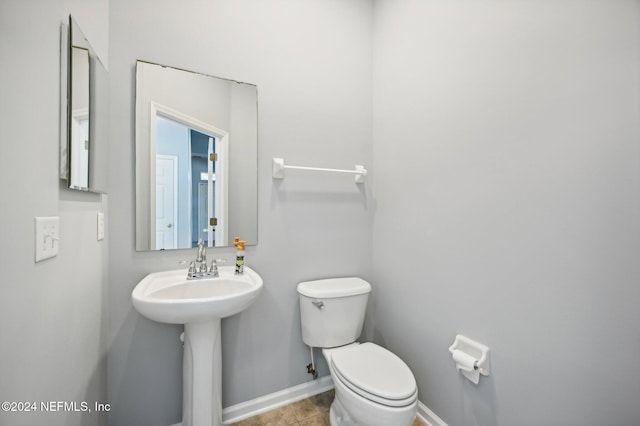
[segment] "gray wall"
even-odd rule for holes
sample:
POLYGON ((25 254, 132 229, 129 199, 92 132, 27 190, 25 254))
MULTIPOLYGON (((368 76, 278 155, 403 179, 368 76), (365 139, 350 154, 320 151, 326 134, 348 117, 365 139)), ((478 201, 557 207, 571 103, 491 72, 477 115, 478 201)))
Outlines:
MULTIPOLYGON (((88 36, 93 37, 100 46, 107 45, 106 0, 41 2, 4 0, 0 4, 0 176, 1 187, 0 232, 3 245, 0 256, 0 401, 56 401, 106 403, 106 314, 107 240, 98 243, 96 232, 96 212, 106 210, 106 196, 74 192, 62 187, 58 178, 59 114, 60 24, 67 21, 71 12, 88 36), (60 248, 58 257, 34 264, 34 220, 35 216, 60 216, 60 248)), ((67 426, 106 425, 106 415, 97 413, 60 412, 38 413, 0 413, 0 424, 14 426, 39 424, 67 426)), ((107 75, 98 70, 96 88, 101 99, 96 111, 108 110, 107 75)), ((107 114, 102 114, 95 124, 92 134, 100 142, 106 140, 107 114)))
MULTIPOLYGON (((344 168, 372 164, 371 105, 371 3, 367 0, 311 0, 302 2, 281 0, 149 1, 110 0, 110 54, 111 138, 110 225, 109 302, 110 308, 109 399, 114 406, 109 422, 116 426, 176 423, 181 417, 182 348, 179 339, 182 327, 155 323, 140 316, 131 305, 130 294, 137 282, 149 272, 178 268, 178 260, 195 258, 195 250, 135 253, 134 106, 135 59, 139 59, 257 84, 259 109, 258 154, 258 246, 247 248, 245 262, 263 276, 266 288, 251 309, 223 321, 223 407, 235 404, 311 380, 305 368, 310 356, 300 337, 296 284, 303 280, 359 274, 368 279, 371 268, 371 221, 374 205, 367 184, 358 187, 351 176, 291 172, 285 181, 271 180, 271 158, 283 157, 292 164, 344 168)), ((234 258, 234 250, 212 249, 216 257, 234 258)), ((326 365, 320 363, 321 375, 327 375, 326 365)))
POLYGON ((409 363, 418 378, 420 400, 450 425, 638 425, 640 421, 640 370, 634 367, 640 348, 640 271, 638 101, 639 10, 637 1, 444 1, 378 0, 374 7, 374 184, 378 207, 375 215, 373 264, 376 337, 409 363), (475 386, 457 374, 447 349, 458 332, 492 347, 492 374, 475 386))

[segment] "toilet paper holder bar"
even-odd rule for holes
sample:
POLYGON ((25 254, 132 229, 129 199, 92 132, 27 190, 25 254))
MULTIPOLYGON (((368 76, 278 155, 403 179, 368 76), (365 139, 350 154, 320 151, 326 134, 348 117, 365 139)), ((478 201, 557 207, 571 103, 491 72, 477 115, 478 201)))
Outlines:
POLYGON ((481 375, 488 376, 490 372, 490 350, 487 346, 477 342, 463 335, 459 334, 455 338, 454 343, 448 348, 452 355, 456 350, 462 352, 475 359, 473 366, 474 370, 478 370, 481 375))

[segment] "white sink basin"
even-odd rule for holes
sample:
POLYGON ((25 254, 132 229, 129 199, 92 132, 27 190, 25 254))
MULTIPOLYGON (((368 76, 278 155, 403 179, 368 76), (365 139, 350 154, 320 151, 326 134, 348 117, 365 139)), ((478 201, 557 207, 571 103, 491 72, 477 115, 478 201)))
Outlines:
POLYGON ((243 275, 234 275, 234 266, 221 266, 219 270, 219 277, 188 280, 186 276, 188 272, 184 269, 154 273, 149 274, 137 284, 132 293, 133 305, 140 314, 152 320, 165 323, 184 324, 224 318, 240 312, 250 306, 258 296, 263 286, 263 280, 256 272, 245 266, 243 275))
POLYGON ((263 280, 256 272, 245 265, 243 275, 235 275, 233 266, 218 267, 220 277, 187 280, 187 269, 153 273, 149 274, 138 283, 132 293, 132 302, 138 312, 149 319, 163 323, 184 324, 183 391, 183 417, 182 426, 222 426, 221 383, 221 319, 236 314, 250 306, 257 298, 263 286, 263 280))

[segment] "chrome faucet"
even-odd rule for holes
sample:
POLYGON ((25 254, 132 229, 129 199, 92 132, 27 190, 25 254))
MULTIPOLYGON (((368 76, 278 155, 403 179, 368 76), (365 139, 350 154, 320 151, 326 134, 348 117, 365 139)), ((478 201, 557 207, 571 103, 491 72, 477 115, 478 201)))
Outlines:
POLYGON ((198 263, 200 263, 199 271, 200 273, 207 272, 206 261, 206 247, 203 239, 201 238, 198 243, 198 247, 196 261, 198 263))
POLYGON ((219 274, 216 259, 212 260, 209 269, 207 268, 206 259, 206 246, 203 239, 200 239, 198 243, 198 248, 197 253, 196 260, 190 262, 189 269, 187 275, 187 279, 198 279, 210 277, 215 277, 219 276, 219 274), (195 265, 198 264, 198 267, 195 265))

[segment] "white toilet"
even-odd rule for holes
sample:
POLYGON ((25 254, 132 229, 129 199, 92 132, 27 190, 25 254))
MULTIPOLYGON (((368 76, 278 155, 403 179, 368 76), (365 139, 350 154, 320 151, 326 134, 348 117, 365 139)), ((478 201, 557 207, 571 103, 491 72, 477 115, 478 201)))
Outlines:
POLYGON ((361 335, 368 298, 371 288, 370 283, 356 277, 301 282, 297 288, 299 295, 303 341, 310 347, 320 347, 329 367, 335 388, 335 398, 330 411, 330 421, 332 426, 344 425, 373 426, 411 426, 417 414, 417 386, 412 371, 399 357, 386 349, 373 343, 357 343, 356 339, 361 335))

